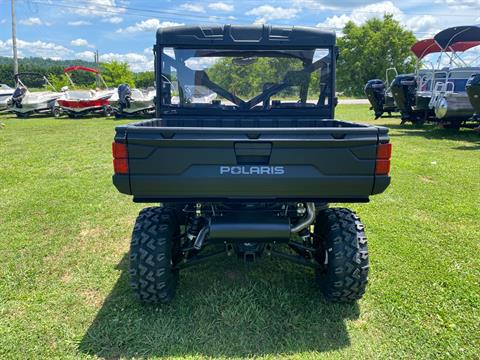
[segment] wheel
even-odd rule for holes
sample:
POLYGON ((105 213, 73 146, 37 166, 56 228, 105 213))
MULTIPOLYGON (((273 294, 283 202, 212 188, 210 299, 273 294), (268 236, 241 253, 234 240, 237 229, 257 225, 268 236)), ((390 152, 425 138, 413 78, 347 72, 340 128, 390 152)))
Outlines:
POLYGON ((106 117, 109 117, 113 115, 114 113, 114 111, 112 107, 108 105, 107 105, 103 107, 103 112, 106 117))
POLYGON ((62 110, 58 107, 53 107, 51 111, 53 116, 56 118, 59 118, 62 114, 62 110))
POLYGON ((332 208, 321 211, 317 216, 315 228, 315 247, 317 251, 316 260, 325 266, 316 270, 316 280, 320 287, 323 294, 328 301, 335 302, 353 302, 361 298, 365 292, 368 279, 368 271, 369 267, 367 241, 363 225, 358 217, 353 211, 343 208, 332 208))
POLYGON ((180 230, 175 214, 174 210, 164 207, 150 207, 142 210, 137 218, 133 231, 130 252, 130 284, 137 299, 144 303, 167 303, 173 300, 176 290, 178 274, 173 268, 172 257, 180 230))
POLYGON ((28 118, 30 115, 30 113, 21 113, 17 112, 16 115, 19 118, 28 118))

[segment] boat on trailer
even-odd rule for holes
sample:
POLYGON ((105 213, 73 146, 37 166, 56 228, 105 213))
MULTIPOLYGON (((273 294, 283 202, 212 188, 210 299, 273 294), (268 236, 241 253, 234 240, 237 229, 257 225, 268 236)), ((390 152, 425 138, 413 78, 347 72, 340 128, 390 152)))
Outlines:
MULTIPOLYGON (((475 120, 473 116, 475 111, 467 93, 467 82, 475 75, 480 72, 480 66, 471 66, 480 61, 480 56, 474 59, 467 64, 464 58, 450 56, 450 66, 443 70, 445 73, 445 81, 436 83, 433 88, 432 97, 429 105, 435 112, 436 116, 444 127, 459 128, 462 126, 473 126, 468 120, 475 120), (455 64, 455 68, 450 67, 455 64)), ((459 26, 446 29, 438 33, 434 38, 436 42, 442 50, 441 56, 438 61, 441 62, 441 57, 448 53, 448 49, 459 44, 465 44, 469 49, 474 47, 480 45, 480 26, 459 26)))
POLYGON ((154 101, 156 93, 155 88, 142 89, 132 88, 127 84, 122 84, 118 86, 117 90, 110 99, 110 104, 115 113, 115 117, 118 118, 140 114, 147 115, 152 115, 155 108, 155 104, 154 101))
POLYGON ((15 90, 15 89, 5 84, 0 84, 0 111, 3 111, 7 109, 8 105, 7 103, 13 94, 15 90))
POLYGON ((14 75, 14 78, 17 85, 12 95, 7 102, 8 111, 13 113, 18 117, 24 118, 34 114, 49 114, 59 118, 61 113, 57 101, 62 98, 63 94, 57 91, 44 74, 33 72, 21 72, 14 75), (34 92, 30 91, 26 85, 22 82, 21 77, 40 77, 44 82, 45 86, 52 89, 54 91, 42 91, 34 92))
POLYGON ((398 110, 391 91, 391 84, 393 80, 398 74, 396 68, 390 68, 386 70, 385 81, 378 79, 373 79, 368 81, 365 86, 364 92, 368 99, 371 105, 371 110, 373 110, 375 114, 375 119, 381 118, 385 112, 388 116, 392 116, 392 112, 397 112, 398 110), (392 81, 389 81, 391 77, 392 81), (391 74, 395 74, 392 76, 391 74))
POLYGON ((92 113, 96 113, 102 115, 109 116, 113 114, 113 110, 110 105, 109 100, 111 98, 115 91, 114 89, 109 89, 98 70, 82 66, 73 66, 63 69, 73 88, 75 84, 69 74, 74 71, 83 71, 95 74, 97 82, 102 84, 104 88, 102 89, 99 88, 86 90, 82 89, 73 89, 71 90, 67 87, 63 88, 64 96, 58 103, 64 112, 70 117, 77 117, 92 113))

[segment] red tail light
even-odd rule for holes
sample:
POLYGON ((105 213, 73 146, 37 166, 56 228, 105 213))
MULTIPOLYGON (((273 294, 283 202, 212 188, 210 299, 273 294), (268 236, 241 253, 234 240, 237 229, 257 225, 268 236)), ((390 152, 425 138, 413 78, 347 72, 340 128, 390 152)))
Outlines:
POLYGON ((112 149, 113 157, 116 158, 127 158, 128 156, 126 144, 113 142, 112 145, 112 149))
POLYGON ((126 144, 113 142, 112 145, 112 149, 113 159, 114 173, 117 174, 127 174, 129 169, 128 168, 128 155, 127 148, 126 144))
POLYGON ((375 172, 376 175, 389 175, 390 171, 390 162, 392 150, 392 146, 391 143, 387 143, 383 144, 379 144, 377 148, 377 152, 375 172))

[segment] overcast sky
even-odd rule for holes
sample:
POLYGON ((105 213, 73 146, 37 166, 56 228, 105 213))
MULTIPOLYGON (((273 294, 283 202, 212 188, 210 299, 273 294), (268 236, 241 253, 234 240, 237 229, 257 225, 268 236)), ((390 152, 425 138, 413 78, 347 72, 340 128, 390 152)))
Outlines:
MULTIPOLYGON (((93 50, 98 49, 104 61, 115 59, 128 62, 134 71, 153 70, 152 47, 155 37, 155 31, 158 27, 179 24, 215 24, 223 23, 240 24, 263 23, 286 25, 300 25, 332 28, 339 32, 348 19, 360 24, 373 17, 381 17, 385 13, 391 13, 407 28, 413 31, 418 38, 425 38, 446 27, 480 23, 480 0, 441 0, 367 1, 350 0, 342 1, 306 0, 272 1, 250 0, 235 1, 231 0, 220 1, 129 0, 16 0, 18 48, 21 56, 37 56, 58 59, 70 59, 74 58, 93 60, 93 50)), ((0 56, 11 56, 11 39, 10 0, 0 0, 0 56)))

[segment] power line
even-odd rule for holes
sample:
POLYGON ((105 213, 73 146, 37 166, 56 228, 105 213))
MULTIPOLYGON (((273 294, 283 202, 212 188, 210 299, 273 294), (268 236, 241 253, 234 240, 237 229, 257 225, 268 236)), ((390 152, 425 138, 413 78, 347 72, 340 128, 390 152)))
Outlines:
MULTIPOLYGON (((120 5, 116 5, 112 8, 133 11, 134 13, 128 13, 110 10, 112 7, 94 2, 85 0, 86 1, 75 1, 76 4, 94 5, 95 7, 100 8, 102 12, 125 16, 130 16, 151 17, 151 13, 168 16, 175 16, 181 18, 187 18, 207 20, 208 23, 213 23, 211 16, 192 13, 187 10, 181 11, 170 9, 163 10, 151 9, 127 6, 120 5), (139 14, 138 12, 143 13, 147 13, 148 15, 139 14)), ((55 3, 45 2, 34 0, 28 0, 28 2, 54 7, 60 7, 81 10, 85 10, 85 7, 75 6, 64 2, 62 3, 57 2, 55 3)), ((435 16, 450 17, 473 18, 477 18, 479 14, 451 14, 436 13, 435 16)), ((432 16, 432 14, 401 11, 403 15, 418 16, 432 16)), ((381 15, 382 13, 377 11, 357 10, 354 9, 355 13, 381 15)), ((345 11, 341 10, 335 11, 329 11, 329 16, 335 16, 344 15, 345 11)), ((233 20, 227 16, 219 15, 214 15, 215 20, 233 20)), ((246 19, 245 15, 239 16, 237 14, 236 19, 241 18, 246 19)), ((382 14, 389 14, 390 12, 386 11, 382 14)), ((259 1, 258 4, 262 4, 259 1)))
MULTIPOLYGON (((215 15, 216 16, 211 16, 196 14, 185 14, 185 12, 178 12, 174 10, 164 10, 166 11, 159 10, 122 7, 117 6, 115 7, 135 12, 126 13, 112 10, 108 7, 103 5, 96 5, 101 10, 93 9, 86 9, 83 7, 56 3, 52 3, 37 1, 31 1, 32 3, 39 4, 52 7, 56 7, 80 10, 90 10, 94 12, 102 12, 112 14, 119 16, 136 16, 148 18, 152 18, 152 13, 161 15, 162 18, 170 21, 175 20, 171 17, 176 17, 181 19, 186 18, 201 19, 204 21, 211 23, 216 23, 212 19, 212 17, 219 20, 223 19, 226 20, 232 20, 227 17, 215 15), (142 13, 148 13, 146 14, 140 14, 142 13), (165 17, 168 16, 168 19, 165 17)), ((85 4, 94 5, 90 2, 83 3, 85 4)))

